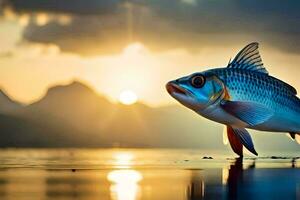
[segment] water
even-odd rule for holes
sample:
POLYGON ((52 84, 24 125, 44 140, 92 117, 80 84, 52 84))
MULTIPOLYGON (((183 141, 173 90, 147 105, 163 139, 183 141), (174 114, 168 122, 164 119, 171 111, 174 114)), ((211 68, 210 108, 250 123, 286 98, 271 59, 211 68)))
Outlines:
POLYGON ((300 199, 300 160, 295 154, 288 157, 274 158, 264 157, 255 158, 234 159, 232 155, 223 155, 217 152, 209 155, 205 155, 203 151, 193 150, 114 149, 9 149, 0 151, 0 199, 8 200, 23 199, 29 200, 58 199, 82 199, 121 200, 165 200, 234 199, 300 199), (204 156, 213 156, 213 159, 202 159, 204 156))

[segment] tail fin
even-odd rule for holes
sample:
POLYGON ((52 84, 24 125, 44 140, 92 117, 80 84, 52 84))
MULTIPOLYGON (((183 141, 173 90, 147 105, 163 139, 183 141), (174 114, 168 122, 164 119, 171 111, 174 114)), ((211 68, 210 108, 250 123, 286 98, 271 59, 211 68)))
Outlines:
POLYGON ((289 134, 291 138, 299 144, 300 144, 300 133, 290 132, 289 134))

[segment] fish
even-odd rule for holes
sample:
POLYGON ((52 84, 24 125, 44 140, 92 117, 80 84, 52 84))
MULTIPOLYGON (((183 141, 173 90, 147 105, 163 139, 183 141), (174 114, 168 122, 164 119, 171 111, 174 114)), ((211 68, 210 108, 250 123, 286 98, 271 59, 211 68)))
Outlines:
POLYGON ((297 96, 297 92, 295 88, 287 83, 270 75, 263 63, 259 51, 259 44, 255 41, 246 46, 224 67, 213 68, 202 72, 198 72, 170 81, 166 85, 166 89, 168 93, 180 103, 205 118, 223 124, 227 133, 227 138, 233 151, 242 158, 243 156, 243 147, 258 157, 257 152, 250 134, 247 129, 250 129, 269 132, 288 133, 291 138, 300 144, 300 100, 297 96))

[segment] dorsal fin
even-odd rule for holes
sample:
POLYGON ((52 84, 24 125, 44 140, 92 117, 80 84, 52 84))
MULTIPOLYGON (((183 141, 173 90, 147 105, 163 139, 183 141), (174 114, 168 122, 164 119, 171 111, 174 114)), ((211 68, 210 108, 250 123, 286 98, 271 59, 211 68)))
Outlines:
POLYGON ((230 68, 235 68, 249 70, 267 74, 269 73, 263 65, 261 57, 258 50, 258 45, 260 45, 256 42, 254 42, 249 44, 240 51, 233 60, 229 63, 227 67, 230 68))

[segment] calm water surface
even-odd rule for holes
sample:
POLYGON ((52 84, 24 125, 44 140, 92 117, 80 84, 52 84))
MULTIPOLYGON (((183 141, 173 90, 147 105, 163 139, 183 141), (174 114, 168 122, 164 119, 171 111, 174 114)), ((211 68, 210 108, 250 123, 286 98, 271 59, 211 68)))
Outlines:
POLYGON ((0 199, 8 200, 23 199, 33 200, 54 199, 82 199, 121 200, 170 200, 227 199, 300 199, 300 159, 297 152, 284 157, 272 157, 265 156, 257 158, 247 156, 244 160, 234 159, 233 155, 224 155, 217 153, 206 155, 203 151, 193 150, 113 149, 53 149, 49 150, 33 149, 2 149, 0 153, 0 199), (214 159, 203 159, 203 156, 212 156, 214 159))

